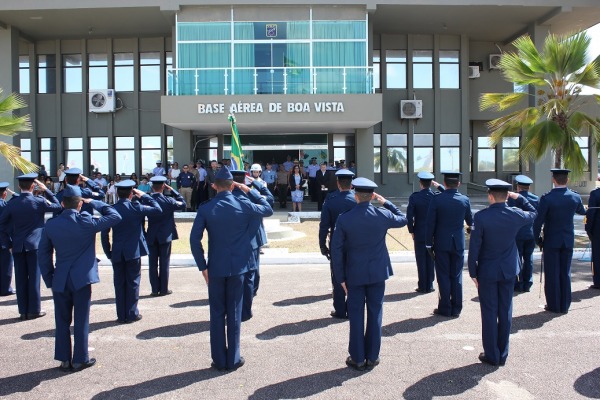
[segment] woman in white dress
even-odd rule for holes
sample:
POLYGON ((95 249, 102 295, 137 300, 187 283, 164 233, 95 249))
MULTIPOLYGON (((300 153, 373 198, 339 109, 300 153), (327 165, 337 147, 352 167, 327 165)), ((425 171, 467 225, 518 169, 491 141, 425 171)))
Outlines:
POLYGON ((302 208, 302 204, 304 195, 304 190, 303 186, 304 182, 304 179, 301 173, 299 165, 294 165, 290 173, 289 180, 289 186, 290 186, 292 202, 293 202, 292 211, 296 211, 300 212, 302 208))
POLYGON ((181 171, 177 162, 173 162, 172 166, 169 170, 168 173, 168 177, 170 180, 170 186, 176 190, 178 189, 177 186, 177 179, 181 171))

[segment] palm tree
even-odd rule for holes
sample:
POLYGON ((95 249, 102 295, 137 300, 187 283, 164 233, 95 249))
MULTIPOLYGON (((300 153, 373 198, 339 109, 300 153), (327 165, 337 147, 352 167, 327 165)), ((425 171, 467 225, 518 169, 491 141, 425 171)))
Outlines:
MULTIPOLYGON (((517 110, 489 122, 490 140, 492 147, 500 143, 503 137, 515 137, 525 133, 519 152, 522 160, 540 160, 549 149, 553 151, 555 168, 571 168, 575 177, 581 176, 587 164, 575 139, 583 134, 588 134, 596 143, 600 143, 600 119, 582 112, 580 107, 594 98, 600 105, 600 96, 580 96, 583 85, 595 88, 600 87, 600 56, 586 65, 586 54, 590 44, 590 39, 584 31, 575 35, 559 36, 549 34, 540 53, 529 36, 522 36, 513 42, 516 51, 504 53, 501 57, 499 65, 505 79, 517 85, 534 85, 538 99, 536 105, 517 110)), ((529 99, 530 93, 483 93, 480 100, 480 110, 492 109, 498 112, 526 103, 529 99)))
MULTIPOLYGON (((12 137, 20 132, 29 131, 31 130, 29 115, 21 116, 16 116, 12 113, 18 109, 25 108, 27 105, 20 97, 13 93, 5 98, 0 100, 0 135, 12 137)), ((39 170, 36 165, 22 157, 20 148, 0 140, 0 154, 15 168, 24 172, 31 172, 39 170)), ((3 91, 0 88, 0 98, 3 91)))

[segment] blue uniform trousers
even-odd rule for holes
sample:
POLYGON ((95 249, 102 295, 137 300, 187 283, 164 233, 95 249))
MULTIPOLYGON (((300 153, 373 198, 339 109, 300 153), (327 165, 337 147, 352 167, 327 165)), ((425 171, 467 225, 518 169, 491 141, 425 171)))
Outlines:
POLYGON ((162 243, 162 244, 157 241, 153 243, 147 243, 149 252, 148 256, 149 270, 149 277, 152 293, 156 293, 167 294, 169 289, 168 290, 169 272, 172 242, 162 243))
POLYGON ((243 292, 244 274, 227 277, 210 277, 208 285, 210 313, 210 332, 211 354, 213 362, 217 368, 226 368, 233 369, 240 361, 240 339, 242 304, 243 302, 243 292))
POLYGON ((378 359, 381 345, 381 332, 383 309, 383 301, 385 289, 385 281, 366 285, 348 286, 348 313, 350 328, 350 335, 348 351, 353 361, 361 363, 367 360, 374 361, 378 359), (367 314, 366 332, 364 317, 365 304, 366 304, 367 314))
POLYGON ((67 361, 75 363, 84 363, 89 361, 88 348, 89 320, 91 301, 91 284, 86 285, 78 290, 75 290, 71 281, 70 277, 68 277, 64 292, 54 292, 53 296, 55 308, 55 321, 56 325, 55 338, 55 359, 59 361, 67 361), (74 343, 73 352, 71 352, 71 343, 70 326, 74 315, 74 343))
POLYGON ((515 282, 515 290, 520 291, 529 291, 533 283, 533 253, 535 249, 535 241, 531 239, 529 240, 516 240, 516 243, 520 258, 522 261, 521 270, 517 280, 515 282))
POLYGON ((514 284, 515 278, 511 278, 507 280, 497 281, 490 281, 482 280, 478 281, 478 290, 482 322, 482 336, 484 352, 487 359, 496 364, 506 361, 508 355, 509 345, 509 341, 512 319, 512 302, 514 291, 514 284))
POLYGON ((592 276, 594 285, 600 286, 600 241, 596 240, 591 240, 592 256, 592 276))
POLYGON ((435 278, 434 261, 428 253, 426 247, 426 242, 414 240, 414 248, 418 274, 418 289, 427 292, 434 290, 433 283, 435 278))
POLYGON ((41 312, 40 277, 40 273, 37 256, 38 250, 32 250, 25 252, 13 253, 15 276, 15 282, 17 293, 17 301, 19 314, 35 314, 41 312))
POLYGON ((435 251, 436 260, 435 265, 439 290, 439 295, 438 310, 441 314, 449 316, 458 316, 462 310, 462 272, 464 261, 464 251, 435 251))
POLYGON ((347 316, 347 312, 346 295, 340 283, 335 279, 333 269, 332 263, 330 261, 330 269, 331 277, 333 292, 333 305, 335 314, 339 317, 345 318, 347 316))
POLYGON ((573 248, 561 247, 563 248, 543 248, 544 265, 544 289, 548 311, 566 313, 569 309, 571 302, 571 286, 570 273, 573 248))
POLYGON ((139 289, 141 274, 141 265, 140 258, 131 259, 126 261, 122 258, 119 262, 113 262, 114 278, 115 296, 118 321, 134 321, 139 313, 137 306, 139 298, 139 289))
POLYGON ((12 293, 13 291, 11 284, 13 272, 13 260, 12 253, 7 249, 0 249, 0 296, 4 296, 12 293))
POLYGON ((256 269, 252 269, 247 272, 243 274, 244 278, 243 287, 243 303, 242 308, 241 321, 246 321, 252 318, 253 315, 252 310, 253 297, 255 296, 256 287, 259 279, 258 267, 260 251, 259 249, 254 249, 251 256, 253 259, 252 263, 256 266, 256 269))

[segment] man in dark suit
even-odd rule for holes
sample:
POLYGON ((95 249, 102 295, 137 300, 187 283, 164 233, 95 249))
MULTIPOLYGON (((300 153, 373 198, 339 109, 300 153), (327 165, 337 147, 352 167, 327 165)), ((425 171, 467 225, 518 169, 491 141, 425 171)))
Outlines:
POLYGON ((552 169, 552 180, 554 187, 551 191, 543 195, 540 199, 537 218, 534 223, 534 236, 543 253, 544 263, 544 289, 547 304, 544 308, 548 311, 558 313, 567 313, 571 303, 571 265, 574 243, 574 214, 585 215, 586 212, 579 194, 567 188, 569 169, 552 169), (544 236, 540 237, 542 225, 544 236))
POLYGON ((434 291, 433 282, 435 278, 434 261, 427 252, 426 245, 426 220, 430 202, 435 193, 431 189, 432 185, 441 191, 445 190, 444 186, 434 181, 434 175, 428 172, 420 172, 416 175, 418 176, 421 190, 412 194, 409 198, 407 209, 408 231, 412 236, 414 243, 414 247, 418 276, 418 285, 415 290, 420 293, 429 293, 434 291))
MULTIPOLYGON (((533 233, 533 220, 531 223, 521 228, 517 234, 516 239, 516 243, 521 263, 521 270, 515 282, 515 292, 529 292, 533 283, 533 253, 535 249, 535 241, 533 233)), ((529 187, 533 182, 530 178, 524 175, 519 175, 515 177, 518 193, 527 199, 532 206, 537 209, 539 202, 539 197, 529 191, 529 187)), ((510 207, 516 206, 516 199, 509 197, 506 204, 510 207)))
POLYGON ((328 193, 329 188, 329 184, 331 172, 327 170, 328 166, 326 162, 321 162, 320 170, 316 172, 316 183, 315 190, 317 191, 318 207, 318 211, 322 211, 322 206, 328 193))
POLYGON ((97 360, 89 358, 88 347, 89 319, 91 300, 91 285, 99 282, 98 267, 95 249, 96 233, 115 225, 121 220, 120 215, 106 203, 89 199, 83 199, 81 189, 77 186, 67 185, 63 190, 62 205, 64 209, 60 215, 48 221, 42 234, 39 250, 39 263, 42 276, 47 287, 52 289, 55 307, 55 359, 61 362, 59 368, 64 371, 74 370, 78 371, 94 365, 97 360), (90 214, 80 211, 84 202, 88 203, 103 216, 98 219, 93 218, 90 214), (73 352, 71 348, 70 325, 74 315, 74 341, 73 352), (53 250, 56 250, 56 260, 53 262, 53 250))
POLYGON ((185 210, 187 205, 180 193, 166 183, 168 178, 161 176, 155 176, 150 179, 152 183, 152 197, 158 204, 162 210, 161 214, 148 216, 148 226, 146 234, 146 240, 148 247, 149 276, 152 296, 164 296, 172 293, 168 286, 170 261, 172 240, 177 240, 178 236, 174 216, 174 212, 178 210, 185 210), (171 191, 172 197, 168 197, 163 194, 165 188, 171 191))
POLYGON ((600 289, 600 214, 599 210, 600 206, 600 187, 590 192, 588 203, 588 208, 586 212, 586 218, 585 229, 591 242, 592 260, 592 284, 589 289, 600 289))
POLYGON ((40 279, 40 272, 38 264, 38 248, 44 224, 44 217, 46 212, 55 212, 61 210, 61 206, 52 192, 41 182, 37 178, 37 173, 31 173, 17 177, 21 194, 10 201, 4 209, 0 217, 0 246, 5 250, 12 248, 13 255, 18 308, 21 320, 33 319, 45 316, 46 312, 41 310, 40 279), (33 195, 35 185, 44 193, 44 197, 33 195))
POLYGON ((519 230, 530 225, 534 221, 537 214, 536 210, 523 195, 509 191, 511 184, 497 179, 487 179, 489 207, 476 213, 470 239, 468 264, 470 276, 473 280, 478 290, 482 322, 482 337, 484 352, 479 355, 479 361, 493 365, 504 365, 508 355, 512 315, 512 301, 516 277, 519 273, 520 261, 515 239, 519 230), (506 204, 507 195, 520 208, 510 207, 506 204))
MULTIPOLYGON (((319 229, 319 244, 322 255, 330 259, 330 251, 327 245, 327 237, 331 238, 335 228, 336 221, 341 214, 353 208, 356 204, 354 193, 351 189, 354 174, 350 171, 345 169, 336 172, 338 191, 334 192, 328 196, 322 207, 319 229)), ((335 280, 332 263, 330 260, 330 269, 333 292, 333 304, 334 310, 329 314, 335 318, 347 318, 347 309, 345 292, 340 283, 335 280)))
POLYGON ((190 235, 190 247, 196 263, 208 285, 210 314, 210 334, 212 367, 218 370, 232 370, 243 366, 245 360, 240 355, 240 337, 244 274, 248 271, 252 258, 252 250, 251 239, 256 232, 256 217, 267 217, 273 214, 272 209, 264 198, 256 191, 243 184, 233 182, 233 177, 227 168, 222 168, 216 176, 215 184, 217 196, 199 207, 190 235), (251 202, 239 201, 231 192, 233 185, 247 194, 251 202), (208 265, 201 240, 206 229, 209 238, 208 265))
POLYGON ((120 323, 127 323, 139 321, 142 317, 137 306, 139 298, 139 288, 141 273, 141 257, 149 254, 143 231, 143 226, 146 216, 160 215, 162 210, 156 201, 149 195, 139 190, 134 188, 135 184, 134 180, 125 180, 116 184, 119 201, 113 206, 122 218, 120 222, 112 228, 112 249, 109 237, 110 229, 103 230, 101 234, 102 247, 106 255, 112 262, 114 274, 115 297, 118 321, 120 323), (132 202, 134 194, 140 202, 132 202))
POLYGON ((449 317, 458 317, 462 310, 462 272, 464 261, 465 238, 464 221, 469 227, 474 223, 468 197, 458 192, 458 188, 460 184, 460 172, 442 172, 444 179, 445 191, 431 199, 427 216, 426 247, 434 258, 439 291, 439 299, 438 306, 432 313, 449 317))
MULTIPOLYGON (((105 192, 95 181, 84 176, 80 168, 72 167, 65 171, 65 184, 74 185, 79 185, 82 192, 82 198, 98 200, 102 201, 105 197, 105 192)), ((87 212, 92 216, 94 209, 89 203, 84 203, 81 212, 87 212)), ((61 203, 63 194, 61 189, 56 195, 57 200, 61 203)), ((58 215, 60 211, 54 213, 54 216, 58 215)))
POLYGON ((388 229, 401 227, 408 223, 403 213, 393 204, 374 192, 377 184, 365 178, 357 178, 352 182, 355 192, 356 206, 338 217, 330 247, 335 279, 344 289, 347 295, 347 304, 350 329, 350 337, 348 349, 350 354, 346 361, 347 365, 357 370, 371 369, 378 365, 381 340, 382 308, 386 281, 393 273, 390 259, 385 240, 388 229), (373 198, 386 208, 375 208, 369 203, 373 198), (366 304, 367 313, 366 333, 364 317, 366 304))
POLYGON ((205 180, 205 184, 207 188, 208 194, 208 199, 213 199, 216 195, 216 191, 212 186, 212 185, 215 181, 215 177, 218 172, 218 164, 216 160, 211 160, 210 163, 210 168, 206 170, 207 174, 205 180))
MULTIPOLYGON (((9 248, 0 247, 0 296, 7 296, 16 294, 11 286, 13 271, 13 259, 12 254, 9 248)), ((8 192, 9 182, 0 182, 0 216, 7 204, 6 199, 8 192)))

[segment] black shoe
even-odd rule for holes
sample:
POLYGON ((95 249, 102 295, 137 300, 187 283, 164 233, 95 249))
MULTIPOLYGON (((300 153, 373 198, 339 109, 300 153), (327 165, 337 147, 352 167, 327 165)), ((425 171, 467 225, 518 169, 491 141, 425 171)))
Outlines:
POLYGON ((600 289, 600 285, 593 284, 588 287, 591 289, 600 289))
POLYGON ((378 357, 375 361, 367 360, 366 364, 366 368, 367 370, 371 370, 378 365, 379 365, 380 361, 380 360, 378 357))
POLYGON ((500 359, 499 364, 501 366, 505 366, 506 362, 506 359, 500 359))
POLYGON ((439 309, 435 308, 433 311, 433 314, 442 316, 446 317, 450 317, 451 315, 446 313, 442 313, 439 309))
POLYGON ((164 296, 172 294, 173 292, 172 290, 168 290, 165 292, 160 292, 160 296, 164 296))
POLYGON ((143 315, 139 314, 138 315, 131 319, 129 319, 125 322, 129 323, 133 323, 141 320, 143 315))
POLYGON ((485 353, 480 353, 478 357, 479 360, 484 363, 488 364, 492 366, 497 366, 499 365, 495 363, 488 359, 485 355, 485 353))
POLYGON ((358 371, 364 371, 366 368, 366 364, 364 361, 360 363, 355 362, 351 357, 352 356, 348 356, 346 360, 346 364, 350 367, 358 371))
POLYGON ((250 315, 243 315, 241 318, 241 322, 245 322, 249 320, 253 317, 253 315, 251 312, 250 315))
POLYGON ((336 311, 331 311, 330 314, 331 317, 339 319, 348 319, 348 317, 347 316, 338 314, 336 311))
POLYGON ((41 311, 38 313, 28 313, 27 315, 27 319, 35 319, 43 317, 47 314, 46 313, 45 311, 41 311))
POLYGON ((419 293, 423 293, 427 292, 425 290, 418 287, 414 289, 416 293, 417 292, 419 293))
POLYGON ((96 364, 96 359, 94 358, 90 358, 89 361, 82 363, 74 363, 73 366, 73 371, 76 372, 82 371, 84 369, 91 367, 96 364))
POLYGON ((19 319, 20 321, 24 321, 27 320, 27 314, 20 314, 19 319))
POLYGON ((227 368, 225 367, 218 367, 213 361, 211 364, 211 368, 216 369, 218 371, 222 372, 227 370, 227 368))
POLYGON ((118 319, 114 322, 120 323, 118 324, 122 324, 126 323, 126 320, 122 319, 118 319))
POLYGON ((426 292, 426 293, 430 293, 435 292, 436 289, 434 288, 429 288, 431 289, 427 289, 426 292))
POLYGON ((64 361, 59 365, 58 369, 64 372, 70 372, 72 369, 71 363, 68 361, 64 361))
POLYGON ((17 294, 16 293, 16 291, 12 290, 8 291, 6 293, 0 294, 1 297, 9 296, 17 294))
POLYGON ((161 296, 160 295, 160 293, 158 292, 153 292, 150 294, 150 296, 155 297, 161 296))
POLYGON ((231 370, 234 371, 240 368, 245 364, 245 360, 244 358, 240 356, 240 361, 236 364, 235 364, 231 370))

